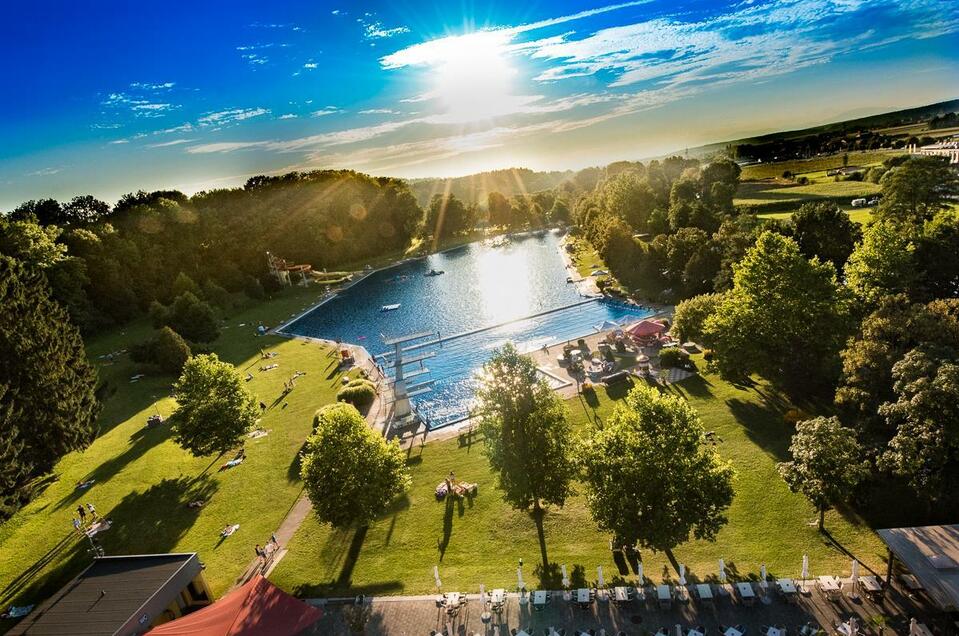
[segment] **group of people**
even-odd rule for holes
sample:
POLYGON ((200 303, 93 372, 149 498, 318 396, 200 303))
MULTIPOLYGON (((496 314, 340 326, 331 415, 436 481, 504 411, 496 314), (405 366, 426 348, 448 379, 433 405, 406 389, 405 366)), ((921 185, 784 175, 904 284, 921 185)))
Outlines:
POLYGON ((258 561, 258 566, 262 569, 275 554, 279 549, 276 535, 272 533, 270 539, 266 546, 261 547, 258 543, 255 547, 255 551, 258 561))
POLYGON ((92 525, 99 520, 99 516, 94 505, 91 503, 87 503, 85 508, 83 503, 78 505, 76 511, 78 516, 73 518, 72 521, 73 527, 76 532, 81 535, 85 533, 87 527, 86 523, 88 514, 91 516, 90 525, 92 525))

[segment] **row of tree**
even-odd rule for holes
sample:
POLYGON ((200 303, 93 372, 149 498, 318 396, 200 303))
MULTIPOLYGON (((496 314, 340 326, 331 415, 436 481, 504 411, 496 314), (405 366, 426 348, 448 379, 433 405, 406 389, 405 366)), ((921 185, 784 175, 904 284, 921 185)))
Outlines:
POLYGON ((697 340, 709 348, 713 363, 725 377, 745 381, 754 374, 767 378, 798 398, 835 396, 836 417, 800 423, 792 447, 793 461, 781 467, 789 485, 806 493, 820 508, 840 495, 849 496, 861 480, 898 479, 912 487, 919 499, 929 502, 951 500, 959 483, 959 417, 950 406, 959 400, 959 339, 959 215, 950 202, 959 194, 959 180, 954 170, 938 157, 914 157, 891 166, 881 180, 883 200, 862 233, 836 208, 824 205, 805 205, 788 224, 768 223, 734 268, 731 288, 692 298, 678 305, 673 329, 681 338, 697 340))

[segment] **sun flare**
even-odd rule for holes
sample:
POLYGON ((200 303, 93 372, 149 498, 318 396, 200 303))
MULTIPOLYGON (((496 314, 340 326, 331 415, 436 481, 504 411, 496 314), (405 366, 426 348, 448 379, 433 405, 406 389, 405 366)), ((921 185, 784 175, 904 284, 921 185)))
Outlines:
POLYGON ((493 118, 512 111, 517 98, 511 94, 511 84, 516 71, 510 64, 507 54, 507 40, 504 35, 496 32, 483 31, 448 39, 442 55, 443 62, 434 68, 433 93, 437 99, 443 116, 449 121, 460 123, 493 118))

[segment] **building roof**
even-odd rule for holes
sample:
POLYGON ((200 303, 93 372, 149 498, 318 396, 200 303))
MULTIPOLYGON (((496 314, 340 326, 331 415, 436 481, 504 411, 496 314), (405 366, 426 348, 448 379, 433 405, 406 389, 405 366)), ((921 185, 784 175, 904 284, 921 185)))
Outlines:
POLYGON ((919 527, 883 529, 876 532, 899 561, 921 582, 929 598, 943 611, 959 611, 959 525, 943 525, 919 527))
POLYGON ((83 572, 14 627, 8 634, 106 635, 143 633, 158 615, 164 611, 201 570, 201 565, 195 553, 175 554, 113 556, 98 558, 83 572))
POLYGON ((322 618, 322 611, 287 594, 258 574, 244 585, 232 591, 213 604, 173 621, 160 625, 149 632, 149 636, 252 636, 256 634, 269 634, 273 636, 293 636, 306 630, 322 618))

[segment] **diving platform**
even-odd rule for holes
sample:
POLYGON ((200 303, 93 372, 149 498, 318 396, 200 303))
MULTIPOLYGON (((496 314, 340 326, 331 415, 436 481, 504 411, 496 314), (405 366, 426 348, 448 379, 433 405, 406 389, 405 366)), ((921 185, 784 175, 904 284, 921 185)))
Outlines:
POLYGON ((423 421, 412 404, 411 398, 428 393, 433 390, 434 380, 428 378, 430 370, 422 363, 436 355, 436 351, 428 349, 439 342, 439 333, 432 331, 421 331, 402 336, 390 338, 383 336, 384 344, 393 348, 393 352, 388 352, 381 355, 384 365, 392 370, 393 415, 390 426, 397 428, 409 426, 411 422, 423 421), (417 383, 407 383, 413 377, 422 378, 417 383), (418 351, 413 355, 407 355, 412 350, 418 351))
POLYGON ((393 346, 420 339, 430 336, 438 335, 437 332, 427 331, 410 334, 405 336, 387 339, 384 335, 383 337, 383 344, 389 346, 393 346))

